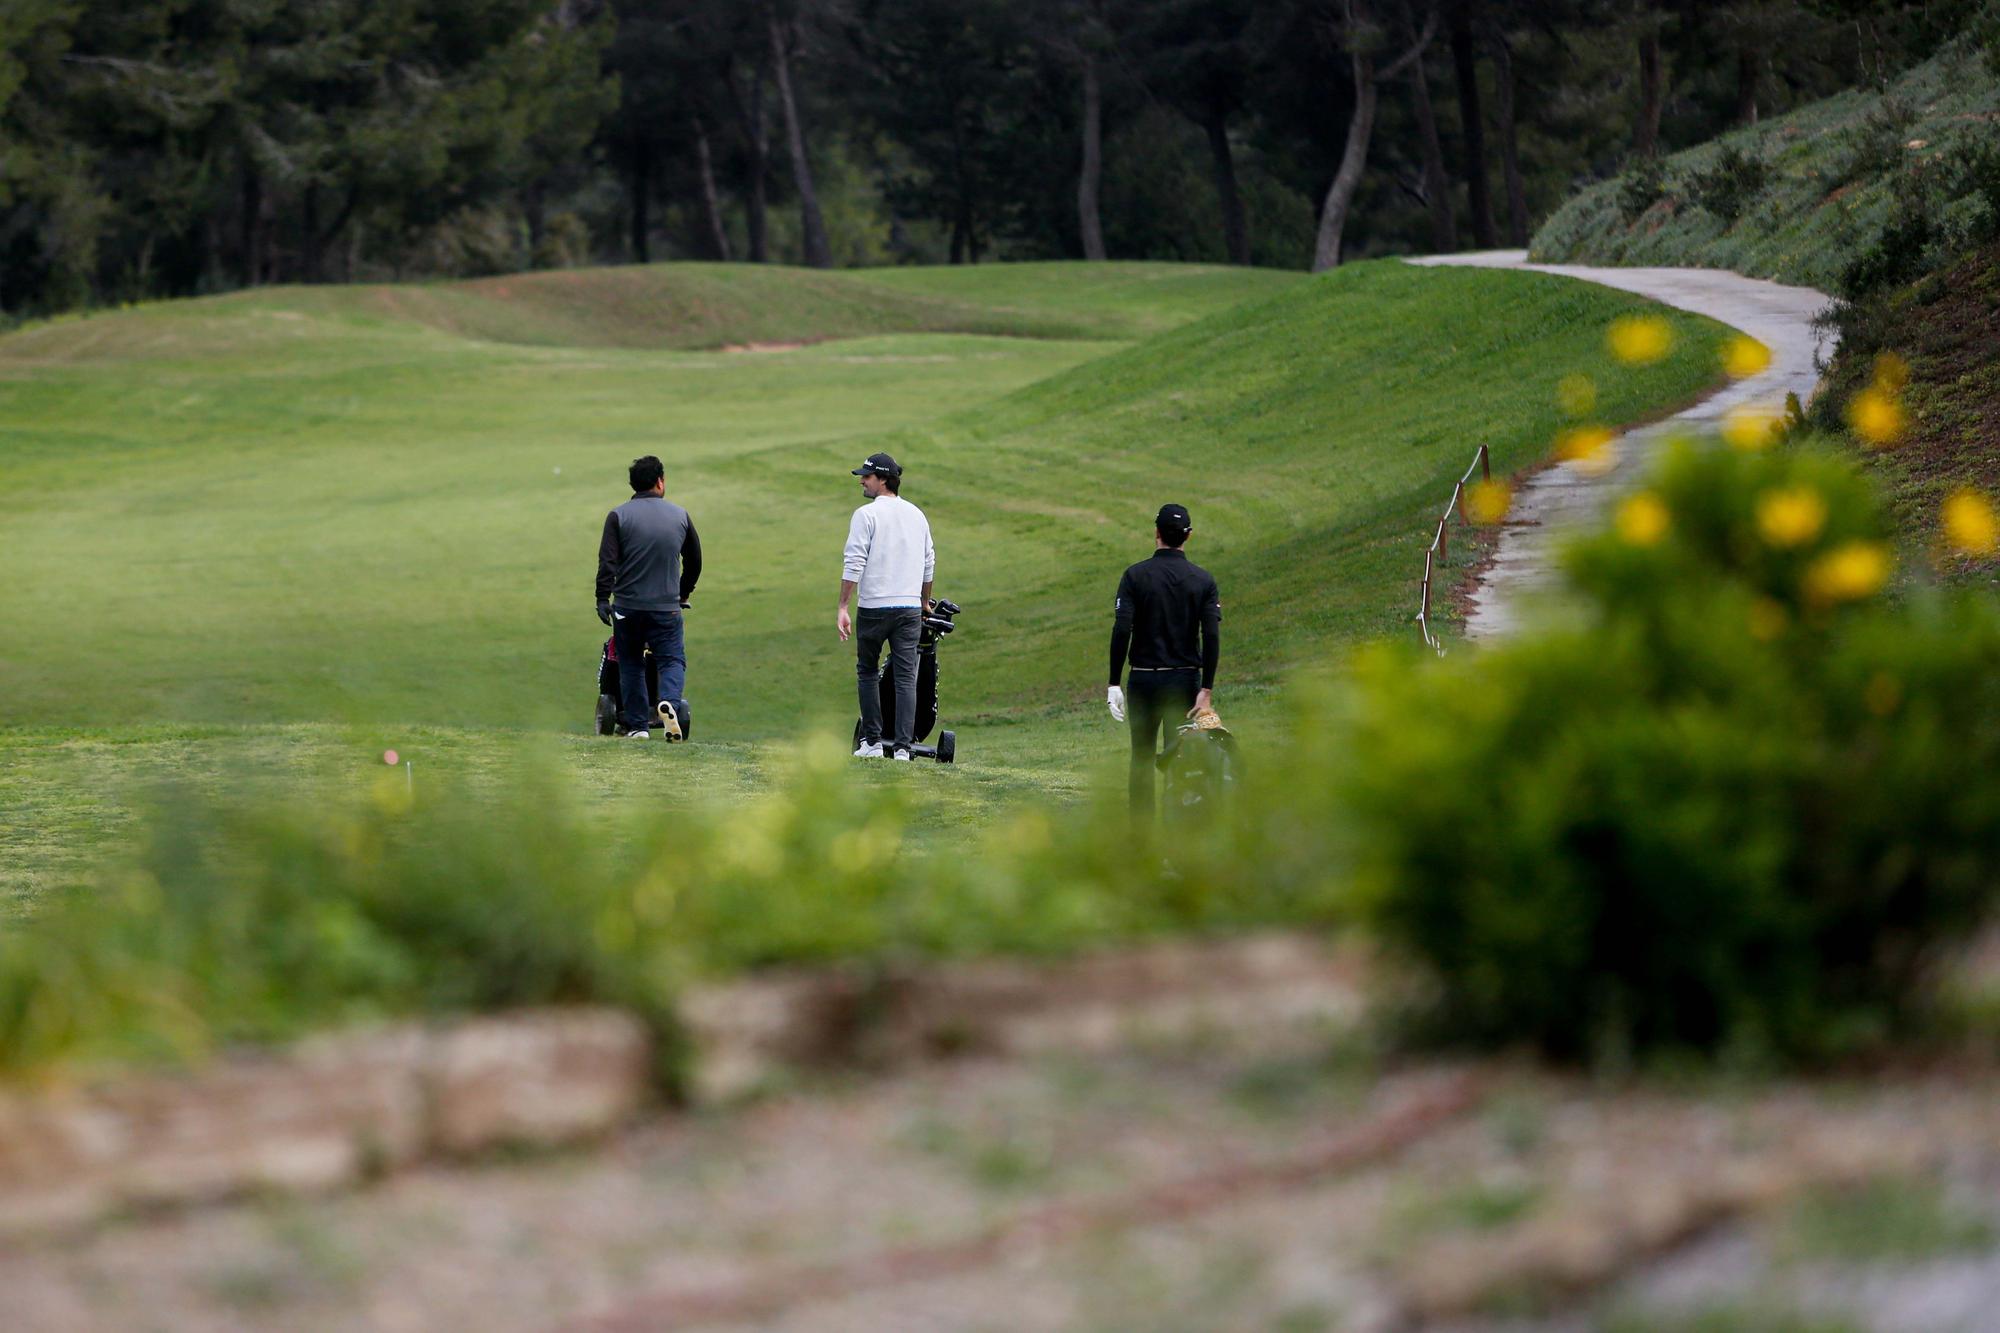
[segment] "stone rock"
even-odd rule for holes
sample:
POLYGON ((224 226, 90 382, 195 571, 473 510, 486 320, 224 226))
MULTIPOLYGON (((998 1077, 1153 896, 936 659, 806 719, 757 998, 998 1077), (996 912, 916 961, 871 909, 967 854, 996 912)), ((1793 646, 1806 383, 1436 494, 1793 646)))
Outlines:
POLYGON ((644 1026, 633 1016, 612 1009, 541 1012, 467 1021, 435 1036, 423 1070, 431 1102, 433 1146, 444 1152, 462 1153, 502 1144, 550 1145, 605 1132, 631 1116, 644 1102, 648 1089, 650 1041, 644 1026))

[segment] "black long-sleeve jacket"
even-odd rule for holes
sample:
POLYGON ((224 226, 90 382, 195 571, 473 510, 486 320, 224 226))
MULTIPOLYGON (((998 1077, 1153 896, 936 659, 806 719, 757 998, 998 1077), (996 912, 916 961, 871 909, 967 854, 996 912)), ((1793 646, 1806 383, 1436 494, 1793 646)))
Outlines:
POLYGON ((1191 563, 1180 549, 1164 548, 1124 571, 1118 588, 1110 653, 1110 684, 1119 685, 1128 653, 1134 669, 1201 669, 1203 689, 1212 688, 1219 663, 1220 598, 1216 581, 1207 571, 1191 563))
POLYGON ((648 491, 637 495, 608 514, 601 535, 595 593, 600 604, 614 597, 620 608, 666 612, 675 611, 692 594, 702 570, 702 554, 698 535, 685 508, 648 491))

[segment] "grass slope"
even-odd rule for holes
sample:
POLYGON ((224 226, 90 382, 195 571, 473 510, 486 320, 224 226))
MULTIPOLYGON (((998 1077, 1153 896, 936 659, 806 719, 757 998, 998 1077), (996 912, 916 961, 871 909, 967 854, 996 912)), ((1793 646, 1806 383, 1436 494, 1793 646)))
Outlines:
POLYGON ((1358 264, 1322 278, 1159 265, 1059 266, 837 275, 841 291, 879 294, 881 311, 957 309, 966 327, 1085 331, 1090 339, 879 331, 768 356, 680 351, 671 342, 822 336, 821 276, 703 268, 554 277, 642 287, 630 300, 605 298, 590 345, 542 345, 570 316, 537 294, 504 342, 445 329, 436 303, 520 300, 487 284, 398 290, 428 310, 385 311, 380 291, 285 291, 143 309, 27 330, 0 341, 0 525, 8 533, 0 591, 0 693, 9 703, 0 749, 0 893, 38 894, 119 826, 128 788, 163 775, 258 782, 350 774, 362 757, 393 743, 425 770, 503 774, 514 759, 495 737, 536 733, 587 794, 609 805, 729 796, 760 784, 775 740, 851 717, 851 658, 831 633, 831 607, 856 457, 881 446, 898 453, 940 536, 939 590, 969 607, 947 664, 946 709, 967 760, 956 770, 869 774, 864 781, 922 781, 936 835, 950 840, 1004 799, 1076 793, 1121 744, 1098 710, 1108 606, 1119 569, 1148 550, 1150 511, 1166 497, 1188 502, 1198 519, 1195 554, 1221 577, 1227 609, 1224 704, 1240 719, 1277 721, 1265 684, 1361 636, 1406 631, 1427 517, 1481 439, 1506 469, 1538 459, 1558 427, 1553 385, 1572 370, 1596 375, 1607 420, 1632 419, 1684 398, 1713 377, 1716 325, 1675 315, 1683 351, 1651 371, 1617 372, 1601 349, 1604 324, 1642 303, 1603 289, 1525 274, 1358 264), (703 744, 669 751, 583 737, 599 630, 587 600, 601 513, 623 496, 623 461, 647 450, 669 459, 671 489, 697 516, 709 564, 687 631, 703 744), (653 291, 713 280, 736 283, 742 309, 713 308, 697 339, 639 313, 653 291), (784 324, 774 282, 800 280, 799 324, 784 324), (1167 328, 1137 346, 1103 339, 1167 328))
MULTIPOLYGON (((1878 238, 1918 179, 1958 171, 1971 151, 1993 140, 2000 117, 2000 80, 1969 43, 1960 43, 1901 77, 1885 90, 1851 90, 1665 159, 1666 194, 1633 219, 1620 212, 1621 179, 1603 181, 1576 194, 1550 217, 1533 238, 1530 257, 1542 262, 1714 267, 1834 291, 1847 265, 1878 238), (1769 171, 1764 187, 1734 222, 1700 206, 1688 180, 1710 170, 1726 148, 1762 159, 1769 171)), ((1947 233, 1973 228, 1981 200, 1965 196, 1952 204, 1941 221, 1947 233)))

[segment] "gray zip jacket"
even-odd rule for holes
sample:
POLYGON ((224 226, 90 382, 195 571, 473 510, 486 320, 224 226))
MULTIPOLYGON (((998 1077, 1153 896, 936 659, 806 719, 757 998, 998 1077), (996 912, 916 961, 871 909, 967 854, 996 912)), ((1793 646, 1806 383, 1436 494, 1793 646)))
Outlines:
POLYGON ((681 603, 692 594, 703 567, 699 537, 685 508, 649 492, 638 494, 607 514, 601 538, 595 590, 598 603, 614 599, 620 609, 678 613, 681 603))

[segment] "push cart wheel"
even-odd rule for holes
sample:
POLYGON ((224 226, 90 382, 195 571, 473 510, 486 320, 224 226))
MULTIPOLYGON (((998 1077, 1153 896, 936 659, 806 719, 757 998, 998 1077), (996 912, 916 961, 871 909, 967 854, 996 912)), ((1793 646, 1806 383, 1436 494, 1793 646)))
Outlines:
POLYGON ((617 711, 616 705, 609 694, 601 693, 597 704, 595 722, 597 735, 612 735, 616 733, 617 711))
POLYGON ((953 763, 955 754, 955 732, 947 730, 940 733, 936 747, 937 761, 941 763, 953 763))

